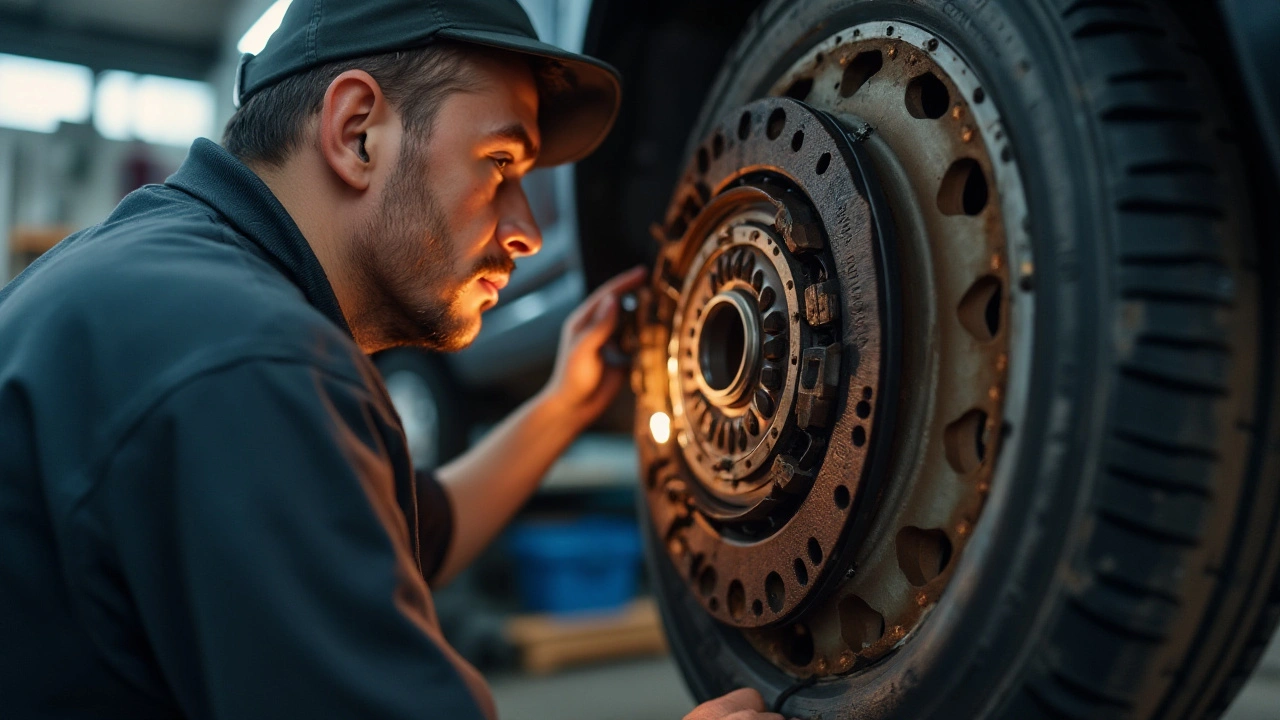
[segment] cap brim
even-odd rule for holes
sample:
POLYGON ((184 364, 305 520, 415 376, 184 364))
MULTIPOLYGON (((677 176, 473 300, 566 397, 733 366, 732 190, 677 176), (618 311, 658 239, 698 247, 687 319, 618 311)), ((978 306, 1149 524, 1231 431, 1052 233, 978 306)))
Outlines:
POLYGON ((615 122, 621 104, 621 83, 618 71, 606 63, 532 39, 502 33, 451 28, 440 30, 436 37, 472 43, 528 55, 548 60, 548 67, 538 74, 539 90, 539 127, 542 144, 536 166, 546 167, 575 162, 586 157, 602 143, 615 122))

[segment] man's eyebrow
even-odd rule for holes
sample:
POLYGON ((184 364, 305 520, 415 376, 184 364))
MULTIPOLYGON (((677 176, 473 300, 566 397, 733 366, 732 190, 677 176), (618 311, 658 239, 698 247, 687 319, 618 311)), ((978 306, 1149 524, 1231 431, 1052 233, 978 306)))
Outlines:
POLYGON ((515 123, 499 129, 489 134, 489 138, 512 141, 521 144, 523 147, 526 159, 536 159, 540 148, 535 144, 527 130, 522 124, 515 123))

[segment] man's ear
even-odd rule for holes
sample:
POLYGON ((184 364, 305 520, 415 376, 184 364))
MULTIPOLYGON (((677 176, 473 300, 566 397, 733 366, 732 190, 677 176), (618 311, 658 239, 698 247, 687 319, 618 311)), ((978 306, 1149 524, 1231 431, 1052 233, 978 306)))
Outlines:
POLYGON ((329 166, 341 180, 356 190, 366 190, 370 186, 377 164, 386 161, 389 136, 385 124, 391 120, 391 115, 379 84, 364 70, 351 70, 343 73, 333 80, 327 89, 319 119, 318 138, 321 152, 329 166))

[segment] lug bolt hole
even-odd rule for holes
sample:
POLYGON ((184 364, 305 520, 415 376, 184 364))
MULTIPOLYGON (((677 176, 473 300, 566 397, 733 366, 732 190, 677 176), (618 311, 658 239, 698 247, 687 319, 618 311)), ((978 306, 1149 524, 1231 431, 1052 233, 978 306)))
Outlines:
POLYGON ((795 576, 798 583, 803 586, 807 585, 809 577, 807 567, 802 559, 796 558, 793 564, 795 576))
POLYGON ((861 426, 856 426, 852 432, 852 441, 855 447, 863 447, 865 444, 867 439, 866 430, 861 426))
POLYGON ((807 553, 812 565, 816 567, 820 566, 823 560, 823 553, 821 547, 816 538, 810 537, 807 543, 807 553))
POLYGON ((752 118, 750 112, 744 112, 740 119, 737 133, 740 140, 744 141, 749 137, 750 133, 752 118))
POLYGON ((785 600, 785 585, 780 575, 775 571, 768 574, 765 581, 766 596, 770 609, 775 613, 780 612, 784 606, 785 600))
POLYGON ((797 131, 793 136, 791 146, 793 152, 799 152, 799 151, 803 145, 804 139, 804 133, 801 131, 797 131))
POLYGON ((801 101, 805 100, 811 92, 814 85, 814 79, 805 77, 807 78, 800 78, 793 82, 784 94, 788 97, 801 101))
POLYGON ((717 577, 715 569, 710 566, 706 566, 700 573, 698 579, 698 585, 700 593, 705 596, 709 596, 714 593, 717 577))
POLYGON ((814 645, 813 638, 807 626, 803 624, 795 624, 792 628, 787 644, 787 660, 796 667, 806 667, 814 660, 814 645))
POLYGON ((735 620, 741 618, 745 610, 746 605, 744 588, 741 581, 735 579, 729 585, 726 598, 727 608, 730 614, 735 620))
POLYGON ((766 126, 766 135, 769 140, 776 140, 780 135, 786 124, 786 115, 784 110, 778 108, 771 113, 766 126))
POLYGON ((883 68, 883 57, 880 51, 868 51, 860 53, 847 65, 843 75, 840 87, 840 94, 844 97, 851 97, 877 73, 883 68))
POLYGON ((980 467, 985 459, 987 444, 986 438, 987 414, 981 410, 975 409, 968 412, 946 428, 944 435, 944 444, 947 460, 958 474, 966 474, 980 467))
POLYGON ((818 162, 816 168, 816 173, 819 175, 823 175, 829 168, 831 160, 831 156, 830 153, 823 153, 818 162))
POLYGON ((952 549, 950 541, 944 532, 937 529, 925 530, 915 527, 905 527, 896 536, 896 547, 899 566, 908 581, 914 586, 919 587, 925 585, 943 573, 950 561, 952 549))
POLYGON ((1001 324, 1002 282, 994 276, 983 276, 966 293, 959 304, 958 313, 960 322, 975 339, 984 342, 994 339, 999 333, 1001 324))
POLYGON ((976 160, 969 158, 961 158, 953 163, 942 179, 937 198, 938 207, 944 214, 976 216, 986 208, 989 198, 989 188, 984 172, 976 160))
POLYGON ((834 501, 837 507, 841 510, 845 510, 849 507, 851 500, 851 494, 847 487, 840 485, 835 488, 834 495, 834 501))
POLYGON ((915 78, 908 84, 905 99, 907 109, 912 116, 919 119, 937 119, 946 114, 951 102, 949 93, 944 83, 933 74, 928 72, 915 78))
POLYGON ((883 616, 857 595, 850 595, 839 602, 838 611, 840 620, 841 636, 848 647, 857 652, 879 641, 884 635, 885 625, 883 616))

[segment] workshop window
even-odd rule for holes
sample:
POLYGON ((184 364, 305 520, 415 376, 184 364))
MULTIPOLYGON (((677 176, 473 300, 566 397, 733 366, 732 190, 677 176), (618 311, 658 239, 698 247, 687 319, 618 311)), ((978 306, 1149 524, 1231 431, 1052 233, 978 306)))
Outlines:
POLYGON ((215 109, 213 91, 209 83, 118 71, 108 71, 99 76, 95 101, 94 124, 101 136, 116 140, 139 140, 150 143, 185 146, 198 137, 209 135, 212 130, 215 109))
POLYGON ((53 133, 62 122, 84 123, 90 115, 93 81, 93 75, 89 68, 78 65, 4 54, 0 55, 0 126, 44 133, 53 133))

